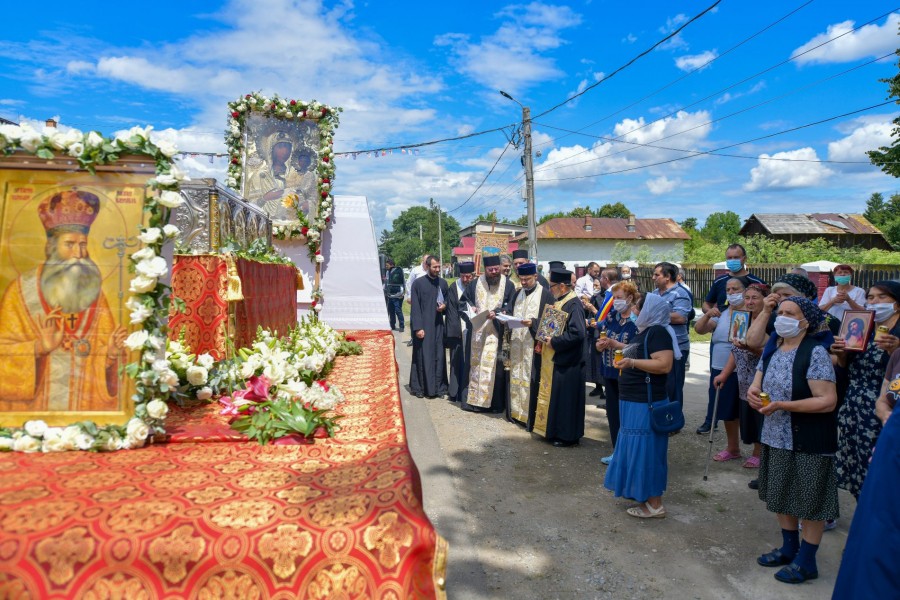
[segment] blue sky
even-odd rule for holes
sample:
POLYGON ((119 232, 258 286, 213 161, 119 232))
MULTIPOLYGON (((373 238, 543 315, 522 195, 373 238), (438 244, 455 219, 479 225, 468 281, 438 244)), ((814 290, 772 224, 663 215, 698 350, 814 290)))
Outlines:
MULTIPOLYGON (((745 218, 754 212, 862 212, 871 192, 900 192, 897 182, 866 163, 865 151, 888 143, 896 106, 891 104, 764 139, 759 138, 886 102, 888 86, 878 80, 897 74, 896 56, 874 61, 899 47, 900 14, 888 3, 873 1, 806 0, 745 2, 726 0, 664 45, 559 109, 537 116, 613 72, 714 1, 632 3, 602 0, 561 3, 443 2, 323 2, 280 0, 186 1, 130 4, 88 1, 4 4, 5 32, 0 44, 0 117, 18 121, 58 116, 63 125, 110 134, 135 125, 150 125, 184 151, 223 152, 228 101, 250 90, 344 107, 334 144, 337 152, 417 143, 511 125, 522 119, 519 106, 497 93, 502 89, 533 110, 537 214, 622 201, 640 217, 704 218, 711 212, 731 209, 745 218), (704 155, 666 163, 670 160, 725 147, 730 157, 704 155), (824 42, 822 47, 789 61, 791 57, 824 42)), ((465 225, 477 215, 495 209, 501 218, 523 215, 521 149, 509 148, 503 132, 497 132, 375 158, 365 155, 337 160, 336 193, 368 196, 378 231, 406 208, 434 199, 465 225), (496 163, 481 190, 471 195, 496 163)), ((183 161, 193 176, 223 178, 225 160, 187 157, 183 161)))

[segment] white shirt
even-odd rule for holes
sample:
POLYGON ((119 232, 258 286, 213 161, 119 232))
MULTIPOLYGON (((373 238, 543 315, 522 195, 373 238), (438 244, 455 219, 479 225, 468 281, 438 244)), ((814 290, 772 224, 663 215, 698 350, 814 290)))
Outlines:
POLYGON ((594 278, 587 274, 577 279, 574 290, 576 297, 580 298, 584 296, 592 297, 594 293, 594 278))
MULTIPOLYGON (((852 286, 848 294, 849 297, 860 306, 864 306, 866 301, 866 292, 863 288, 852 286)), ((845 310, 850 310, 850 304, 845 302, 835 304, 829 308, 827 312, 842 321, 845 310)), ((821 299, 819 305, 827 304, 834 298, 837 292, 837 286, 830 286, 824 291, 821 299)))
POLYGON ((426 269, 420 265, 418 265, 412 269, 409 276, 407 280, 406 295, 406 299, 409 300, 411 299, 411 295, 412 285, 416 278, 426 275, 426 269))

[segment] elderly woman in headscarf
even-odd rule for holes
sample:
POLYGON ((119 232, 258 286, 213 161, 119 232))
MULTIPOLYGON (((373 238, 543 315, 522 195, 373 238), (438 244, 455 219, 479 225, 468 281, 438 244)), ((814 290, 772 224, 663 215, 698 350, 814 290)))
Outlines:
MULTIPOLYGON (((759 347, 767 344, 767 350, 774 342, 774 323, 778 306, 783 300, 793 296, 805 298, 815 305, 818 294, 817 286, 805 276, 789 273, 779 278, 771 287, 771 293, 765 298, 763 308, 758 319, 752 322, 747 334, 746 345, 759 347)), ((833 337, 839 333, 841 322, 824 312, 824 316, 819 328, 821 331, 828 330, 831 336, 817 336, 828 350, 833 342, 833 337)))
POLYGON ((674 360, 681 356, 675 334, 670 324, 670 308, 668 303, 658 295, 648 294, 642 298, 636 323, 637 333, 623 349, 624 356, 612 365, 620 370, 619 389, 620 428, 615 447, 615 455, 605 477, 604 486, 613 491, 616 497, 629 498, 641 503, 626 510, 629 515, 639 518, 664 518, 667 512, 661 501, 667 482, 667 458, 668 434, 657 433, 651 428, 649 403, 654 404, 667 401, 666 382, 674 360))
POLYGON ((839 512, 834 457, 837 447, 837 435, 835 374, 830 355, 810 333, 821 327, 824 313, 808 299, 794 296, 781 301, 775 323, 777 341, 773 349, 764 351, 755 378, 747 393, 749 405, 764 415, 758 493, 769 511, 776 513, 782 534, 782 546, 758 557, 757 564, 767 567, 783 567, 774 575, 777 580, 787 583, 800 583, 818 577, 816 557, 826 520, 838 518, 839 512), (759 396, 764 391, 769 397, 765 404, 759 396), (801 543, 799 529, 800 521, 803 522, 801 543))
POLYGON ((885 327, 887 332, 875 333, 865 340, 863 352, 846 352, 846 340, 836 337, 832 350, 839 366, 847 369, 848 386, 838 413, 840 441, 837 457, 838 486, 849 491, 858 499, 868 468, 874 446, 882 427, 881 422, 876 414, 876 402, 879 397, 887 365, 892 352, 900 346, 900 283, 893 281, 882 281, 874 284, 868 291, 866 299, 866 309, 875 311, 875 322, 877 326, 885 327))

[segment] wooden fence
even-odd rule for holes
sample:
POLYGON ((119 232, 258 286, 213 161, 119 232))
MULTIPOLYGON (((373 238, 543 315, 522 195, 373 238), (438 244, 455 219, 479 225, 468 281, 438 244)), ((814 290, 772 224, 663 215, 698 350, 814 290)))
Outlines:
MULTIPOLYGON (((716 277, 716 273, 712 265, 694 264, 683 264, 685 282, 692 291, 696 304, 700 305, 716 277)), ((851 264, 854 270, 853 279, 853 284, 866 289, 877 281, 886 280, 900 280, 900 265, 889 265, 851 264)), ((789 271, 797 265, 791 264, 759 264, 750 266, 750 271, 754 274, 770 284, 789 271)), ((633 277, 641 291, 651 290, 655 288, 652 278, 654 264, 641 265, 638 269, 632 269, 633 277)), ((831 275, 829 285, 835 285, 831 275)))

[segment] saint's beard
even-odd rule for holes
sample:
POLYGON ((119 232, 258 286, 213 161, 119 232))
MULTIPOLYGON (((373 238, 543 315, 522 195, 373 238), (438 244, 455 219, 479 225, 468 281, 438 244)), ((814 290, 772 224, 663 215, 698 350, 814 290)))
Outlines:
POLYGON ((41 275, 40 284, 41 292, 48 305, 52 308, 58 307, 65 313, 79 313, 90 307, 100 295, 102 276, 98 266, 90 258, 61 260, 54 248, 44 266, 41 275))

